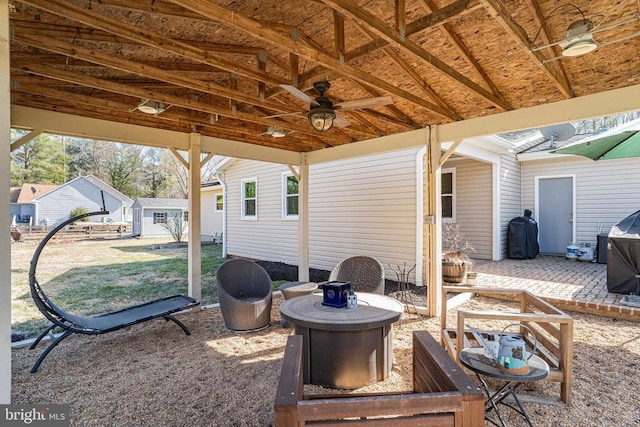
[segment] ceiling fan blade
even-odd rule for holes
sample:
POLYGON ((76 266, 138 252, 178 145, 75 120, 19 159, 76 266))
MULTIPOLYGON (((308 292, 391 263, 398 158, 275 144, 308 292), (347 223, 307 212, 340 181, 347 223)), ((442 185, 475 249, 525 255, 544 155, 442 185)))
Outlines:
POLYGON ((319 104, 315 101, 315 99, 305 93, 294 86, 293 85, 281 84, 280 86, 292 95, 306 103, 317 105, 319 104))
POLYGON ((333 120, 333 124, 337 127, 342 128, 348 127, 350 124, 350 122, 340 115, 336 114, 336 118, 333 120))
POLYGON ((297 115, 302 114, 306 114, 309 112, 305 111, 297 111, 299 112, 285 113, 268 116, 264 116, 263 118, 275 118, 289 116, 297 115))
POLYGON ((358 99, 360 100, 347 101, 336 104, 335 107, 344 110, 363 109, 392 104, 394 102, 390 96, 384 96, 382 97, 377 97, 358 99))

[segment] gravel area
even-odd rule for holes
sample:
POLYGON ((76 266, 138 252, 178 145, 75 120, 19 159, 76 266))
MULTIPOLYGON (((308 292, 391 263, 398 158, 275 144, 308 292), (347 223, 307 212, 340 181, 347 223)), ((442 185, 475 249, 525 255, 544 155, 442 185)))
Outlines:
MULTIPOLYGON (((273 426, 273 404, 286 337, 293 331, 280 326, 279 305, 283 298, 275 296, 270 328, 256 333, 234 334, 225 329, 219 309, 215 308, 179 315, 180 319, 191 329, 192 335, 187 337, 175 324, 158 320, 99 336, 73 336, 62 342, 46 359, 36 374, 30 374, 29 369, 44 347, 43 343, 35 350, 13 349, 12 376, 12 404, 66 403, 70 405, 72 426, 273 426)), ((575 313, 573 406, 524 403, 536 426, 640 426, 640 407, 637 396, 640 385, 640 329, 636 323, 575 313)), ((426 330, 438 337, 439 322, 437 318, 422 319, 406 313, 394 329, 394 365, 391 377, 386 381, 358 389, 352 392, 407 391, 411 384, 411 331, 426 330)), ((478 310, 509 310, 509 305, 502 301, 474 298, 462 307, 478 310)), ((553 398, 558 398, 559 384, 538 382, 521 391, 553 398)), ((505 411, 509 425, 524 425, 509 411, 505 411)), ((307 393, 328 392, 320 387, 305 386, 307 393)))

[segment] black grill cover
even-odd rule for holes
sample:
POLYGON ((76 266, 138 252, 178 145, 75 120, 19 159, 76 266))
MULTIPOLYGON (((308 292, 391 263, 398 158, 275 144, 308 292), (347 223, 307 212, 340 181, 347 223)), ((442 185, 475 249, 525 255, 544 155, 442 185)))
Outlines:
POLYGON ((508 228, 508 257, 514 259, 533 259, 539 254, 538 233, 538 227, 536 221, 531 218, 531 211, 527 209, 522 217, 513 218, 509 223, 508 228))
POLYGON ((638 280, 635 276, 640 274, 640 211, 637 211, 613 226, 608 235, 607 254, 607 287, 610 292, 623 293, 640 293, 638 280))

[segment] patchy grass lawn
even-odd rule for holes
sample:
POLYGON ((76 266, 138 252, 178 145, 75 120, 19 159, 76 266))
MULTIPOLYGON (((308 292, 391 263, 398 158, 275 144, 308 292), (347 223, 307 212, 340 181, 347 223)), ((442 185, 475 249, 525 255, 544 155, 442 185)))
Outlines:
MULTIPOLYGON (((151 249, 154 244, 169 243, 165 240, 143 239, 115 239, 111 240, 92 240, 68 242, 48 242, 39 259, 36 277, 51 299, 62 309, 80 315, 97 315, 169 295, 188 292, 188 275, 187 248, 151 249)), ((31 260, 38 243, 12 244, 11 262, 12 280, 12 330, 24 332, 30 337, 34 337, 48 326, 48 322, 36 307, 30 295, 28 274, 31 260)), ((202 305, 217 302, 214 272, 222 262, 220 245, 203 245, 202 250, 202 305)))

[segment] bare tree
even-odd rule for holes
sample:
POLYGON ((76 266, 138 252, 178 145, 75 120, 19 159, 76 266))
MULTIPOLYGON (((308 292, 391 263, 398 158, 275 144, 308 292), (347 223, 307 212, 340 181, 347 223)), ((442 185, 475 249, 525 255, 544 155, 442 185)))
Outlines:
POLYGON ((187 226, 187 222, 185 219, 185 213, 181 212, 175 212, 167 216, 167 222, 161 224, 171 235, 175 242, 179 243, 183 241, 187 226))

